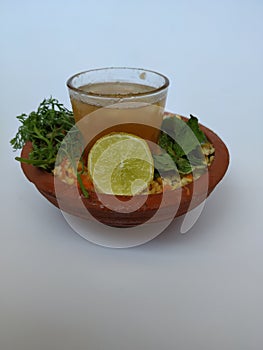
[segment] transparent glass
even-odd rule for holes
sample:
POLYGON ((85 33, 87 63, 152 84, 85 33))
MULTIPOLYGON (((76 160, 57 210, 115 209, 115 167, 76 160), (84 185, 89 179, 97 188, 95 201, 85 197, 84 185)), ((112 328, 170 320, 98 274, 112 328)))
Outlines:
POLYGON ((153 71, 137 68, 128 68, 120 67, 116 68, 104 68, 86 71, 77 74, 71 77, 67 82, 71 103, 76 123, 85 117, 85 122, 80 125, 85 125, 85 129, 81 130, 84 136, 88 133, 96 134, 89 143, 88 148, 90 148, 98 138, 110 132, 126 132, 134 134, 145 139, 156 143, 158 138, 163 116, 169 83, 168 78, 161 74, 153 71))

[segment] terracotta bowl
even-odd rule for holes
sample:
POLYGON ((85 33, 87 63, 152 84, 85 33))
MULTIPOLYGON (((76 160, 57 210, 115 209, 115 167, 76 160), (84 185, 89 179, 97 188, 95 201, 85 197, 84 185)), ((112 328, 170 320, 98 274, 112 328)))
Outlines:
MULTIPOLYGON (((130 197, 121 196, 105 195, 98 196, 95 192, 90 192, 89 198, 85 198, 79 193, 74 192, 71 186, 57 180, 55 186, 54 176, 50 173, 46 172, 41 169, 25 163, 21 163, 22 169, 27 179, 33 183, 41 194, 50 202, 64 211, 75 216, 90 220, 93 218, 109 226, 122 227, 129 227, 139 225, 146 222, 162 221, 181 216, 201 203, 207 198, 226 173, 229 163, 229 154, 227 148, 221 139, 211 130, 200 124, 201 129, 215 148, 215 157, 211 165, 208 169, 207 175, 203 175, 192 183, 183 187, 184 188, 165 192, 165 198, 162 194, 141 195, 135 196, 144 202, 139 209, 131 212, 127 212, 119 210, 120 204, 130 200, 130 197), (118 203, 115 208, 116 198, 118 203)), ((24 159, 28 157, 33 145, 29 142, 23 147, 21 155, 24 159)))

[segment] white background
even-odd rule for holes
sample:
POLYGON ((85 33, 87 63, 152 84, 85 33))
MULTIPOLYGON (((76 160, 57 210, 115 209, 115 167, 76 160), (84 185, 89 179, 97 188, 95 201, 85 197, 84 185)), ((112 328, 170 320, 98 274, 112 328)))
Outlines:
POLYGON ((263 71, 263 4, 262 0, 184 1, 150 1, 146 0, 120 1, 37 1, 1 0, 0 5, 1 134, 0 141, 1 168, 0 275, 0 350, 173 350, 261 350, 263 345, 262 321, 263 263, 262 187, 263 71), (24 177, 9 144, 19 125, 15 117, 23 112, 28 113, 35 109, 43 98, 52 95, 70 107, 65 80, 73 74, 82 70, 106 66, 136 66, 156 70, 168 76, 171 82, 166 109, 185 115, 196 114, 203 124, 213 129, 226 143, 231 153, 231 164, 227 175, 210 197, 200 218, 194 227, 185 235, 178 234, 180 222, 176 222, 154 240, 139 247, 120 250, 100 247, 86 241, 70 228, 59 211, 45 200, 24 177))

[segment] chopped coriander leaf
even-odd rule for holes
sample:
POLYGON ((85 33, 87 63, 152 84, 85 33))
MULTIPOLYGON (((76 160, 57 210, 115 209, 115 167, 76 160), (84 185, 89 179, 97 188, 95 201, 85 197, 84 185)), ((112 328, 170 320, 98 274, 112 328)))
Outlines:
POLYGON ((155 169, 166 172, 173 171, 177 168, 176 167, 175 163, 171 157, 168 153, 163 153, 165 154, 157 155, 153 155, 154 162, 155 166, 155 169))
POLYGON ((190 114, 190 118, 187 122, 187 124, 191 129, 194 133, 199 142, 202 143, 207 142, 207 139, 204 133, 200 128, 198 122, 198 118, 190 114))
POLYGON ((201 143, 207 142, 207 139, 205 135, 200 129, 197 118, 191 115, 190 119, 186 122, 182 119, 171 117, 165 118, 163 122, 158 144, 163 149, 164 153, 154 156, 155 166, 164 171, 168 171, 172 170, 171 163, 167 160, 172 158, 180 174, 188 174, 192 172, 194 166, 205 166, 203 162, 204 156, 201 149, 201 143))
POLYGON ((183 175, 190 174, 192 171, 192 167, 188 159, 181 157, 183 158, 179 158, 177 162, 178 170, 180 174, 185 174, 183 175))

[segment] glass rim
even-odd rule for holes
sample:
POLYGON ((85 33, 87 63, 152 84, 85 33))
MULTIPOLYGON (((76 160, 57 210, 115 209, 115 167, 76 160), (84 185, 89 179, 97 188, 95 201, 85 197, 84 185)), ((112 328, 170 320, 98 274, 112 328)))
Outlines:
POLYGON ((113 70, 135 70, 147 73, 147 72, 152 73, 164 79, 164 82, 160 87, 156 88, 153 87, 153 89, 149 91, 135 93, 131 93, 129 92, 128 96, 125 94, 123 94, 123 98, 125 99, 134 97, 139 96, 146 96, 155 94, 164 90, 169 86, 170 82, 168 78, 164 75, 158 72, 151 70, 142 68, 128 67, 107 67, 103 68, 97 68, 84 71, 75 74, 69 78, 66 82, 67 87, 75 92, 88 96, 97 98, 106 99, 108 98, 111 99, 114 97, 106 93, 105 95, 97 93, 85 91, 77 87, 73 86, 73 80, 77 77, 90 72, 113 70))

